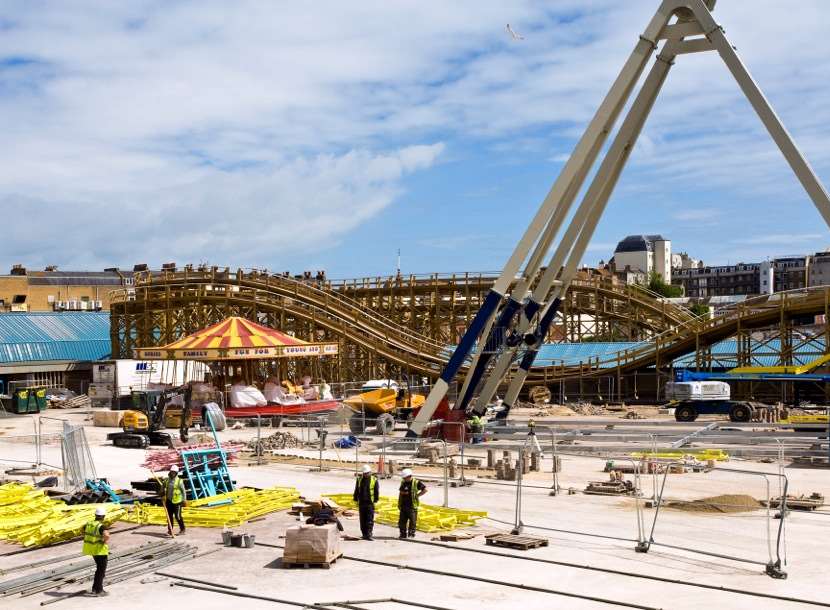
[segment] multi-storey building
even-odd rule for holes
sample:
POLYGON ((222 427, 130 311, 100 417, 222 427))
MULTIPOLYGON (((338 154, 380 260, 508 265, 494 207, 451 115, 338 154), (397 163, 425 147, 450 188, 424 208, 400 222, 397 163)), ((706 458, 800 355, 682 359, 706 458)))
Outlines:
POLYGON ((812 255, 808 272, 808 287, 830 285, 830 250, 822 252, 818 252, 812 255))
POLYGON ((740 263, 736 265, 714 266, 674 270, 674 283, 683 286, 686 297, 703 298, 715 296, 758 294, 760 285, 760 263, 740 263))
POLYGON ((120 287, 133 285, 133 271, 121 271, 113 267, 104 271, 58 271, 54 266, 42 271, 31 271, 20 265, 14 265, 9 275, 0 275, 0 312, 37 312, 70 310, 75 311, 97 311, 109 309, 109 293, 120 287))
POLYGON ((654 273, 659 274, 666 283, 671 283, 672 264, 671 241, 664 238, 660 235, 629 235, 619 242, 612 258, 608 263, 619 272, 625 270, 642 273, 647 277, 654 273))

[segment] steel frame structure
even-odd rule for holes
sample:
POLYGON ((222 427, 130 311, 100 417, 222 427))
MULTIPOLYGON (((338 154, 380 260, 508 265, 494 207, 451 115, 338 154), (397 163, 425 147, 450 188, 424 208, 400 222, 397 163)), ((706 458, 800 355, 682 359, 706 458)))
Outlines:
POLYGON ((516 359, 520 359, 519 368, 510 383, 505 399, 504 418, 517 398, 538 349, 556 315, 562 297, 572 278, 643 126, 676 57, 682 54, 717 51, 827 224, 830 225, 830 198, 712 15, 715 0, 663 0, 558 177, 484 301, 412 425, 408 434, 418 436, 443 402, 450 384, 468 360, 472 360, 453 411, 462 415, 469 409, 482 412, 516 359), (655 61, 544 271, 542 266, 574 202, 648 62, 662 44, 655 61), (520 278, 511 292, 507 293, 512 279, 520 278))
MULTIPOLYGON (((341 356, 313 366, 330 381, 347 381, 384 376, 396 377, 403 371, 436 378, 446 358, 446 346, 456 343, 483 300, 494 276, 474 273, 358 279, 310 283, 259 272, 214 268, 194 269, 189 266, 180 271, 138 275, 135 286, 111 292, 111 335, 114 357, 131 358, 134 348, 162 345, 236 314, 306 339, 339 339, 341 356), (385 339, 395 336, 395 345, 385 339)), ((693 319, 685 309, 663 302, 643 288, 626 285, 607 277, 587 276, 574 281, 563 302, 561 314, 550 333, 549 341, 579 341, 587 337, 634 341, 648 339, 693 319)))
MULTIPOLYGON (((492 276, 465 274, 350 280, 311 285, 288 278, 238 270, 185 268, 180 271, 137 277, 136 287, 112 293, 111 334, 114 358, 132 358, 134 348, 164 344, 236 314, 309 340, 339 340, 340 355, 308 362, 283 362, 267 372, 297 378, 306 373, 333 382, 412 375, 436 378, 447 359, 446 346, 453 344, 487 291, 492 276)), ((813 358, 828 350, 830 328, 826 324, 806 328, 803 321, 822 314, 830 320, 830 286, 753 298, 711 319, 690 317, 688 313, 632 287, 595 277, 574 280, 561 304, 563 317, 550 331, 548 341, 595 339, 605 333, 649 342, 603 358, 580 362, 551 362, 530 371, 528 383, 548 386, 557 397, 618 402, 654 402, 663 380, 671 379, 671 361, 687 353, 696 354, 695 369, 706 370, 756 364, 759 355, 776 357, 775 364, 803 364, 798 357, 813 358), (739 339, 736 355, 714 356, 710 346, 733 335, 739 339), (808 347, 809 356, 797 356, 801 347, 808 347), (780 336, 780 348, 771 342, 780 336)), ((746 398, 786 400, 793 395, 792 390, 761 382, 741 384, 739 395, 746 398)), ((810 395, 823 395, 823 388, 810 388, 810 395)))

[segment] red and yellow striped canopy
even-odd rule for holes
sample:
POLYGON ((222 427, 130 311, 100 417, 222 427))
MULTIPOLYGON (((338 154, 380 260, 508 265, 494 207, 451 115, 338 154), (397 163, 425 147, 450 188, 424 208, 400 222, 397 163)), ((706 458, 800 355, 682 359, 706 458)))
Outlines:
POLYGON ((164 346, 151 348, 136 348, 135 358, 141 360, 164 360, 169 359, 214 360, 265 359, 280 357, 294 357, 335 355, 338 351, 338 343, 309 343, 240 317, 231 317, 221 322, 164 346))

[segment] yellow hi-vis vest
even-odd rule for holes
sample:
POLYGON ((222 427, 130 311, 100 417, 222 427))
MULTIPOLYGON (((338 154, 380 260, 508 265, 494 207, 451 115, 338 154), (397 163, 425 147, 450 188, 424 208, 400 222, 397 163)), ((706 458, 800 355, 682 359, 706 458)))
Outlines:
POLYGON ((181 478, 177 476, 174 483, 172 498, 166 498, 169 481, 164 481, 163 493, 166 499, 170 500, 174 504, 179 504, 183 502, 186 496, 184 484, 181 478))
MULTIPOLYGON (((369 474, 369 489, 370 499, 373 500, 375 487, 377 484, 377 477, 373 474, 369 474)), ((357 489, 359 490, 365 475, 362 473, 358 475, 357 484, 357 489)))
POLYGON ((93 556, 108 555, 108 546, 103 539, 103 529, 104 525, 102 521, 94 520, 87 523, 84 528, 83 549, 83 554, 93 556))
MULTIPOLYGON (((418 480, 414 477, 412 477, 410 487, 410 495, 412 507, 418 509, 420 499, 418 493, 418 480)), ((398 504, 398 508, 401 509, 403 504, 401 496, 399 494, 398 504)))

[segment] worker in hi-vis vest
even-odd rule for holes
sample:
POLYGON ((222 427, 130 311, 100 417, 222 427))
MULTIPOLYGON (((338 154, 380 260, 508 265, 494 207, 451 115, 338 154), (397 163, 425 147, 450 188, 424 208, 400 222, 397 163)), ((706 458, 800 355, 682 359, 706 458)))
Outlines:
POLYGON ((164 499, 164 505, 168 515, 168 535, 173 536, 172 528, 174 521, 178 523, 180 535, 185 533, 185 525, 182 514, 182 508, 186 500, 186 492, 183 480, 178 475, 178 467, 174 464, 170 468, 167 480, 163 482, 163 487, 162 492, 164 499))
POLYGON ((353 498, 358 505, 361 533, 364 540, 373 540, 373 533, 375 506, 379 499, 379 484, 376 476, 373 474, 369 465, 363 465, 361 474, 357 476, 353 498))
POLYGON ((110 535, 104 522, 106 511, 102 506, 95 510, 95 518, 84 526, 83 535, 83 554, 92 556, 95 562, 96 567, 91 594, 97 596, 109 595, 103 588, 109 553, 108 543, 110 535))
POLYGON ((419 501, 420 497, 426 493, 426 485, 413 477, 411 469, 407 468, 401 472, 402 480, 399 490, 398 509, 399 507, 399 524, 400 538, 414 537, 417 525, 417 520, 419 501))

